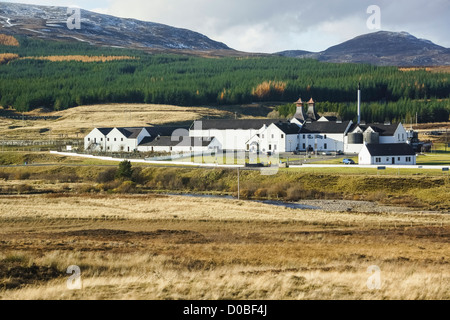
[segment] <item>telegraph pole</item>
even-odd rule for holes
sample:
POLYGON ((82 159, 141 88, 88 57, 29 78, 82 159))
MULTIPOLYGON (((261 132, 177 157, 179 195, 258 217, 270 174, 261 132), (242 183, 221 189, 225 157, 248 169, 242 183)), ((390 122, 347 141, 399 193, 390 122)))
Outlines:
POLYGON ((237 174, 238 186, 238 200, 240 200, 240 171, 238 166, 237 170, 237 174))

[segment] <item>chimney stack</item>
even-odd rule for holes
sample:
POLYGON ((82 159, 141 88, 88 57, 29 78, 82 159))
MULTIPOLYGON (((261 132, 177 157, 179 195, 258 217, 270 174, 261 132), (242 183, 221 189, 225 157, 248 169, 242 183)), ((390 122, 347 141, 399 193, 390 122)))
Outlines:
POLYGON ((303 102, 300 97, 295 103, 296 103, 296 114, 295 112, 294 118, 296 118, 304 122, 305 118, 303 111, 303 102))
POLYGON ((359 125, 361 121, 361 92, 360 83, 358 83, 358 93, 357 98, 358 102, 357 109, 357 124, 359 125))

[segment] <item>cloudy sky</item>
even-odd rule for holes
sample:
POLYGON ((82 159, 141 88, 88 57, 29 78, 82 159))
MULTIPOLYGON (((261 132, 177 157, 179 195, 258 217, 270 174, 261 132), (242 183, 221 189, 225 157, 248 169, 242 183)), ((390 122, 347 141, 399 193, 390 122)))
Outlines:
POLYGON ((166 24, 177 27, 190 29, 202 33, 215 40, 223 42, 234 49, 250 52, 262 52, 271 53, 286 50, 298 50, 321 51, 359 35, 377 31, 368 27, 367 20, 372 25, 377 21, 373 19, 373 12, 367 13, 369 6, 374 5, 380 7, 380 30, 408 32, 419 38, 425 38, 441 46, 450 47, 450 0, 311 0, 307 1, 301 0, 125 0, 47 0, 41 1, 21 0, 19 1, 3 1, 46 5, 69 6, 74 5, 89 10, 121 17, 132 18, 166 24))

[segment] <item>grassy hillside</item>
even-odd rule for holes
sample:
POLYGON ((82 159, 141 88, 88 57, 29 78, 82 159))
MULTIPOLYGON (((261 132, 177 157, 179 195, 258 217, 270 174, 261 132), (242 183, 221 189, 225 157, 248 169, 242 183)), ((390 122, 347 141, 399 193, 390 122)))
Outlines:
POLYGON ((18 38, 19 46, 0 45, 0 53, 9 54, 10 61, 0 65, 0 104, 6 107, 11 106, 20 111, 43 107, 55 110, 60 110, 82 105, 113 103, 137 103, 170 104, 186 106, 212 104, 217 105, 240 104, 258 101, 278 101, 282 103, 296 101, 300 95, 305 99, 312 97, 319 102, 319 111, 337 112, 345 119, 354 119, 356 115, 356 87, 359 80, 363 86, 364 116, 367 121, 403 120, 412 118, 417 112, 419 122, 438 121, 448 121, 450 110, 449 100, 440 100, 449 98, 450 88, 449 73, 431 72, 422 69, 404 72, 394 67, 376 67, 368 65, 323 63, 313 60, 278 57, 218 58, 205 58, 179 55, 157 54, 153 55, 138 51, 109 48, 98 48, 83 44, 61 43, 18 38), (85 61, 65 61, 59 56, 69 56, 82 55, 85 61), (100 56, 110 56, 109 62, 93 62, 100 56), (132 60, 117 60, 128 56, 132 60), (26 57, 34 59, 21 59, 26 57))

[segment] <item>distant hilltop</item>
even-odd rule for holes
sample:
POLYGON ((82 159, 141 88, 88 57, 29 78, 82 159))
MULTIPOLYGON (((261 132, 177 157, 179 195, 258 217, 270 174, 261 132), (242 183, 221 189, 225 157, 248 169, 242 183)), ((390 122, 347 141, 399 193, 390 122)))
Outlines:
POLYGON ((428 40, 423 39, 419 39, 406 32, 396 32, 381 31, 359 36, 355 38, 317 53, 299 50, 294 50, 279 52, 277 55, 301 58, 312 58, 327 62, 344 63, 364 63, 383 66, 441 66, 450 65, 450 49, 435 44, 428 40))

